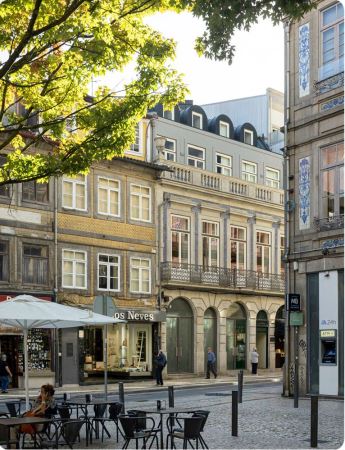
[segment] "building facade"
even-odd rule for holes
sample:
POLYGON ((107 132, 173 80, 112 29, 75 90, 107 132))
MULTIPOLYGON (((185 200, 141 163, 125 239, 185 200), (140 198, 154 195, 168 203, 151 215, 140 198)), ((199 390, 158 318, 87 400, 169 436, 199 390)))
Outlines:
POLYGON ((253 347, 258 347, 260 369, 280 369, 284 360, 284 333, 283 304, 284 278, 282 274, 281 255, 284 243, 282 173, 282 156, 271 151, 258 141, 256 129, 248 122, 242 124, 236 137, 231 119, 223 113, 209 119, 201 107, 190 102, 175 108, 173 114, 158 106, 151 122, 152 143, 158 136, 164 138, 164 148, 160 149, 148 146, 148 156, 171 168, 161 173, 157 189, 158 250, 160 257, 160 269, 157 275, 161 297, 161 308, 166 311, 166 322, 162 324, 162 347, 167 350, 168 373, 204 373, 208 346, 216 351, 218 371, 229 374, 231 370, 250 368, 250 352, 253 347))
POLYGON ((285 389, 287 394, 293 393, 298 379, 300 392, 333 395, 343 395, 344 339, 343 329, 344 311, 344 287, 343 283, 344 251, 343 229, 344 225, 344 76, 344 6, 339 2, 325 0, 318 2, 317 8, 308 13, 300 22, 287 24, 285 28, 286 78, 286 126, 287 136, 285 156, 288 179, 286 206, 287 214, 287 251, 288 293, 300 294, 303 325, 287 327, 289 345, 287 350, 288 362, 286 366, 285 389))

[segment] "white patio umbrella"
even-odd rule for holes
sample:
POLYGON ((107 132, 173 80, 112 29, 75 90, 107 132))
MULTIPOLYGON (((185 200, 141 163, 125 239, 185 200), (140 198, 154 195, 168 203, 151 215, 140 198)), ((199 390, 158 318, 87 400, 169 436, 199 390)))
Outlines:
POLYGON ((23 330, 24 340, 25 381, 26 401, 26 408, 29 408, 28 357, 28 349, 27 344, 28 330, 34 328, 68 328, 92 325, 103 325, 121 322, 124 322, 121 320, 95 313, 90 310, 85 310, 75 307, 66 306, 61 304, 44 300, 28 295, 20 295, 14 298, 0 302, 0 324, 19 328, 23 330))

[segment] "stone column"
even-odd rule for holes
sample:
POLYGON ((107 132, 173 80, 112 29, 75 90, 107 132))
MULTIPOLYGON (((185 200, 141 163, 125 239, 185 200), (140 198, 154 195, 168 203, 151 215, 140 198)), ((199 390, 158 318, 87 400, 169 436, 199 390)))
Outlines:
POLYGON ((255 229, 256 217, 257 216, 253 215, 247 218, 248 227, 247 231, 248 235, 247 234, 248 251, 247 270, 256 270, 256 264, 254 263, 255 249, 256 240, 255 233, 255 229))
POLYGON ((279 273, 279 269, 280 247, 280 220, 277 220, 272 223, 273 234, 272 237, 272 273, 277 274, 279 273))
POLYGON ((269 364, 268 368, 272 370, 276 369, 275 368, 275 341, 271 341, 270 337, 275 335, 275 320, 276 312, 274 313, 269 315, 268 318, 269 322, 268 335, 269 342, 268 343, 269 353, 269 357, 268 364, 269 364))

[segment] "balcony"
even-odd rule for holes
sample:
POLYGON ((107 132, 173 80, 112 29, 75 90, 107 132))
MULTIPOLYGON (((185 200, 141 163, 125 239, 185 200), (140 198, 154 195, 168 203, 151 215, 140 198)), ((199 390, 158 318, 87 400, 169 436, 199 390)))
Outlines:
POLYGON ((196 286, 198 289, 205 290, 205 289, 221 291, 227 290, 228 291, 267 291, 277 293, 283 293, 285 288, 284 276, 277 274, 265 274, 258 272, 246 270, 240 270, 217 267, 206 267, 199 265, 181 264, 169 262, 163 262, 161 265, 161 281, 163 285, 175 286, 179 288, 183 287, 191 289, 196 286))
POLYGON ((332 61, 326 64, 319 68, 318 73, 318 80, 314 82, 315 95, 320 95, 334 89, 344 86, 344 58, 340 58, 340 59, 332 61))
POLYGON ((162 172, 161 179, 171 181, 175 181, 191 185, 209 189, 226 194, 232 194, 240 197, 257 200, 282 206, 284 201, 284 195, 283 190, 271 188, 267 186, 254 183, 247 182, 238 178, 226 176, 188 166, 171 162, 164 160, 159 161, 169 166, 171 170, 162 172))
POLYGON ((325 231, 335 230, 344 228, 344 215, 338 215, 336 216, 319 219, 320 218, 314 218, 314 221, 316 230, 320 232, 325 231))

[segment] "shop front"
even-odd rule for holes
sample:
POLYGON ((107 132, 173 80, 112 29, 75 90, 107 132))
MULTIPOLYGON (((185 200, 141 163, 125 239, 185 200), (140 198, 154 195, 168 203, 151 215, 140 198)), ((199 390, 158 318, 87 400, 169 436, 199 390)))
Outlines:
POLYGON ((165 312, 155 310, 149 311, 125 309, 117 308, 114 317, 126 322, 100 327, 90 327, 84 328, 83 337, 80 337, 80 346, 83 350, 82 364, 80 382, 84 384, 101 382, 104 375, 105 364, 107 359, 108 379, 123 379, 131 377, 152 377, 154 369, 154 358, 158 352, 160 344, 160 323, 166 320, 165 312), (107 337, 107 346, 104 344, 107 337))
MULTIPOLYGON (((55 383, 53 348, 52 330, 38 329, 31 329, 28 334, 28 350, 29 358, 28 362, 30 386, 32 388, 40 387, 43 383, 55 383)), ((24 388, 24 366, 23 343, 23 335, 21 330, 12 327, 0 326, 0 354, 6 354, 8 364, 11 370, 13 377, 11 381, 10 388, 24 388)), ((0 301, 4 301, 19 295, 19 293, 9 293, 0 293, 0 301)), ((38 298, 52 302, 52 297, 48 295, 33 294, 38 298)))

